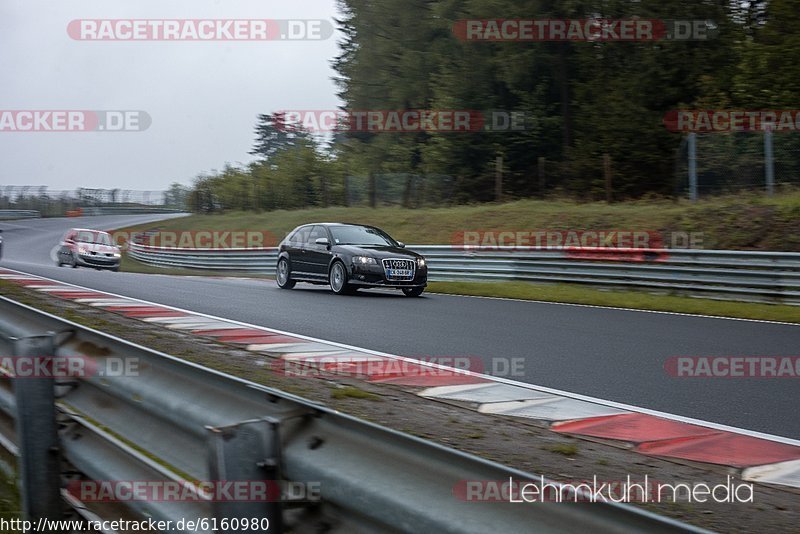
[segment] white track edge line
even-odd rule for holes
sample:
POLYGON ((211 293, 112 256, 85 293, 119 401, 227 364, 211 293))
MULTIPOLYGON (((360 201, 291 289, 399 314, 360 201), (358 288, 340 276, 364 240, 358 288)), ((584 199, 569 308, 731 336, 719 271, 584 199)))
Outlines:
MULTIPOLYGON (((518 302, 528 302, 540 304, 548 304, 564 306, 590 308, 631 312, 657 314, 681 316, 695 318, 714 319, 785 325, 798 327, 800 323, 754 319, 688 313, 684 312, 674 312, 659 310, 650 310, 634 308, 627 308, 576 303, 570 303, 546 301, 523 299, 519 299, 507 297, 498 297, 474 295, 468 295, 453 293, 443 293, 434 291, 430 291, 430 293, 447 296, 458 297, 463 297, 518 302)), ((757 303, 746 303, 749 304, 759 304, 757 303)), ((762 304, 769 305, 767 302, 762 304)))
MULTIPOLYGON (((649 310, 645 309, 575 303, 536 300, 532 299, 524 299, 509 297, 500 297, 451 293, 430 290, 426 293, 450 297, 484 299, 525 303, 564 306, 638 313, 658 314, 688 317, 692 318, 713 319, 782 325, 799 327, 800 323, 780 321, 700 314, 684 312, 674 312, 662 310, 649 310)), ((178 275, 171 275, 163 273, 127 273, 148 276, 173 276, 198 280, 206 279, 227 280, 237 280, 268 282, 274 283, 274 279, 268 278, 239 277, 231 276, 178 275)), ((744 304, 755 304, 770 305, 770 303, 747 302, 744 304)), ((391 290, 375 288, 387 292, 391 290)))

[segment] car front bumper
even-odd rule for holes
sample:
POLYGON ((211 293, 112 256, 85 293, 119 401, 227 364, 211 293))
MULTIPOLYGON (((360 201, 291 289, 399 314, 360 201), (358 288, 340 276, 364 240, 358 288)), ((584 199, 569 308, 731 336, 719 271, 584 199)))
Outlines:
POLYGON ((425 281, 420 282, 414 281, 403 282, 391 281, 364 281, 351 278, 348 283, 351 285, 361 287, 376 287, 392 288, 394 289, 427 287, 427 282, 425 281))
POLYGON ((396 280, 388 279, 382 265, 371 265, 351 265, 348 274, 348 283, 355 286, 362 287, 409 288, 423 288, 427 286, 427 268, 416 268, 413 279, 407 280, 396 280))
POLYGON ((78 254, 77 259, 78 265, 86 267, 113 269, 119 267, 121 258, 104 256, 78 254))

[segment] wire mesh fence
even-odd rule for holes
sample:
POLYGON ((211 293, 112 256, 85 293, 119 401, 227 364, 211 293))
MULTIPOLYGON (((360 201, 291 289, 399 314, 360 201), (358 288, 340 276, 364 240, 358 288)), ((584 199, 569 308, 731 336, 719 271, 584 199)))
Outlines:
POLYGON ((170 205, 169 199, 163 191, 148 191, 113 189, 99 189, 81 188, 74 190, 50 190, 45 186, 10 186, 0 186, 0 209, 37 210, 44 216, 62 216, 70 212, 81 208, 100 207, 136 207, 140 206, 157 207, 179 207, 170 205))
MULTIPOLYGON (((697 134, 695 159, 697 182, 697 191, 700 196, 750 191, 767 191, 769 162, 768 155, 768 137, 762 132, 738 132, 731 133, 697 134)), ((800 136, 776 133, 771 136, 774 177, 775 188, 800 186, 800 136)), ((689 195, 691 186, 690 173, 690 144, 687 139, 681 145, 676 158, 676 195, 689 195)))
POLYGON ((452 203, 455 190, 455 180, 453 176, 437 174, 385 173, 369 175, 347 176, 345 182, 345 198, 348 206, 400 206, 412 208, 445 206, 452 203))

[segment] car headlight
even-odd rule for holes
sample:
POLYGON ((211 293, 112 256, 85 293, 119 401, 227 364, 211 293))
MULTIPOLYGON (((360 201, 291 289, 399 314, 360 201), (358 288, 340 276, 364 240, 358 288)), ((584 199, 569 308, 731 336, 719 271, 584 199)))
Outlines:
POLYGON ((113 257, 116 258, 120 258, 121 256, 122 255, 118 252, 114 252, 116 253, 113 253, 113 257))
POLYGON ((418 258, 417 261, 419 267, 424 267, 426 264, 426 262, 424 258, 418 258))
POLYGON ((373 258, 368 256, 356 256, 353 258, 353 262, 357 264, 366 265, 376 265, 377 261, 373 258))

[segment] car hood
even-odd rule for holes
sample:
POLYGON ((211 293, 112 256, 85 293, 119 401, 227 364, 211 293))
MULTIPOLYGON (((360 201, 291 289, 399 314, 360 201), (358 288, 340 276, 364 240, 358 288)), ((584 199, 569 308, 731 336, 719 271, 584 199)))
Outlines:
POLYGON ((357 246, 355 245, 339 245, 338 248, 355 255, 364 255, 374 257, 378 259, 393 258, 423 258, 420 254, 404 248, 386 246, 386 247, 357 246))
POLYGON ((99 244, 85 243, 76 243, 81 248, 85 248, 92 252, 103 254, 110 253, 119 253, 120 251, 118 247, 99 244))

